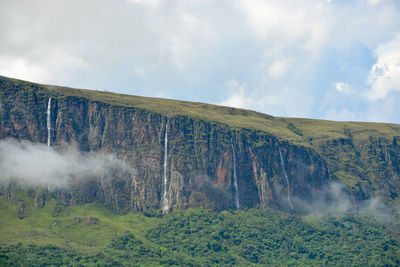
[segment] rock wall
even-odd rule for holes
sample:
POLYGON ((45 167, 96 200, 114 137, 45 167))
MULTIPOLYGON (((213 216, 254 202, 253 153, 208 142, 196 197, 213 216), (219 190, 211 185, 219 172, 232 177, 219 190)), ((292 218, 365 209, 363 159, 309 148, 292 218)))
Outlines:
MULTIPOLYGON (((239 202, 241 207, 255 207, 272 206, 286 211, 290 210, 287 193, 292 200, 294 210, 300 210, 303 202, 320 198, 324 189, 330 182, 341 180, 341 175, 349 173, 366 182, 351 191, 355 202, 370 196, 373 191, 380 187, 394 195, 400 190, 398 179, 400 161, 398 139, 394 139, 391 145, 383 140, 371 140, 371 143, 359 144, 357 148, 347 140, 336 140, 320 145, 321 154, 309 147, 295 145, 267 133, 253 130, 232 128, 227 125, 183 116, 168 117, 139 108, 114 105, 90 100, 84 97, 62 96, 53 94, 41 86, 32 84, 30 88, 20 87, 5 81, 0 81, 1 94, 0 109, 0 138, 17 138, 45 144, 47 139, 46 113, 48 98, 52 96, 51 115, 51 145, 56 149, 60 149, 67 144, 73 144, 83 151, 97 151, 116 154, 118 158, 127 162, 132 170, 128 173, 115 172, 109 177, 93 177, 78 181, 71 181, 70 189, 54 189, 50 194, 67 205, 76 205, 93 202, 103 203, 121 212, 128 210, 143 211, 161 209, 163 188, 164 138, 166 129, 168 129, 168 143, 167 192, 170 209, 183 209, 193 207, 200 207, 221 210, 235 207, 235 189, 233 183, 233 156, 232 143, 235 149, 239 202), (354 164, 347 164, 344 158, 335 159, 341 152, 350 156, 349 160, 359 160, 366 163, 371 159, 370 154, 375 152, 377 158, 384 158, 382 168, 389 171, 392 176, 391 183, 374 182, 369 175, 377 171, 372 164, 365 165, 366 170, 354 170, 354 164), (289 187, 285 178, 279 152, 281 152, 285 170, 288 176, 289 187)), ((2 195, 10 195, 10 187, 2 185, 2 195)), ((41 200, 45 199, 41 194, 34 198, 41 200)))

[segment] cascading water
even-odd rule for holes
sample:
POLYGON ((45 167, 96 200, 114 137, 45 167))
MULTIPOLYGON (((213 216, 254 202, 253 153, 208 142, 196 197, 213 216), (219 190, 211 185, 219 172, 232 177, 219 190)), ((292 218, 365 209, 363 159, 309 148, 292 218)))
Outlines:
POLYGON ((164 147, 164 163, 163 168, 164 166, 163 173, 163 194, 162 205, 162 209, 164 213, 167 213, 169 209, 169 202, 167 189, 168 183, 167 169, 168 153, 168 129, 167 124, 165 128, 164 147))
POLYGON ((47 113, 47 128, 48 132, 47 141, 48 150, 50 149, 51 141, 51 99, 53 98, 49 98, 48 100, 47 113))
POLYGON ((231 140, 232 151, 233 157, 233 176, 234 180, 235 194, 235 199, 236 209, 239 209, 240 207, 239 202, 238 189, 237 180, 236 163, 235 151, 232 139, 231 140))
POLYGON ((293 208, 290 198, 290 187, 289 180, 287 176, 287 173, 286 173, 283 159, 281 151, 279 149, 280 158, 281 162, 281 166, 287 183, 287 197, 291 210, 293 210, 293 208))
MULTIPOLYGON (((48 151, 50 150, 51 140, 51 98, 48 99, 47 112, 47 131, 48 129, 47 143, 48 151)), ((47 186, 48 188, 48 192, 51 193, 53 186, 51 182, 49 182, 47 186)))

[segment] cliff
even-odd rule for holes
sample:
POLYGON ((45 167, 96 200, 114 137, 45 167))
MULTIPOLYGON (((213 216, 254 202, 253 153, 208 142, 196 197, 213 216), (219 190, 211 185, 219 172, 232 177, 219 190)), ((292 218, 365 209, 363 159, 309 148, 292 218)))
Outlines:
MULTIPOLYGON (((388 203, 396 203, 400 189, 400 126, 393 124, 338 122, 274 117, 251 111, 197 103, 122 95, 103 92, 44 85, 0 77, 0 139, 15 138, 46 144, 48 135, 46 121, 47 117, 48 99, 52 98, 50 108, 51 146, 57 150, 68 144, 74 144, 82 151, 97 151, 114 154, 130 166, 130 172, 116 171, 107 177, 90 177, 86 179, 71 181, 69 188, 55 188, 49 192, 40 188, 31 193, 35 205, 44 205, 47 198, 54 197, 66 205, 76 205, 93 202, 100 202, 120 212, 131 210, 143 211, 163 208, 163 198, 167 198, 167 210, 195 207, 217 209, 260 207, 270 206, 284 210, 301 211, 306 203, 330 199, 326 189, 333 183, 343 183, 355 206, 363 200, 378 196, 388 203)), ((18 203, 17 186, 13 183, 3 183, 0 188, 0 194, 18 203)))

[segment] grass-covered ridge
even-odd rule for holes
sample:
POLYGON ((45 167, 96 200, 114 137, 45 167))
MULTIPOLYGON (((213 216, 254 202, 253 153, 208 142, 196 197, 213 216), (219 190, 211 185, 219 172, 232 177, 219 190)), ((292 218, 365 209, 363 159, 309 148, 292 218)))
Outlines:
POLYGON ((309 146, 311 141, 354 137, 356 142, 367 139, 371 136, 390 139, 394 136, 400 136, 400 125, 396 124, 380 123, 354 122, 340 122, 323 120, 292 118, 275 117, 257 112, 253 111, 209 104, 175 100, 128 95, 99 91, 38 84, 9 78, 0 76, 0 82, 5 81, 17 88, 24 88, 27 90, 38 90, 45 94, 58 98, 73 96, 86 98, 92 101, 98 101, 118 106, 135 107, 164 115, 169 117, 180 116, 185 116, 228 125, 233 128, 239 129, 243 128, 270 133, 282 139, 299 144, 309 146))
POLYGON ((201 210, 188 210, 184 212, 176 212, 163 216, 158 212, 140 214, 130 213, 123 215, 118 215, 97 204, 69 207, 62 207, 54 200, 47 202, 45 208, 37 208, 26 203, 28 210, 26 218, 20 219, 15 215, 16 209, 8 200, 0 197, 0 266, 74 265, 81 266, 133 265, 212 266, 230 265, 246 266, 285 265, 304 265, 308 266, 337 265, 345 266, 354 265, 379 265, 396 266, 400 264, 400 244, 385 226, 376 221, 373 217, 347 214, 340 217, 328 217, 324 219, 291 215, 268 210, 244 210, 226 211, 218 213, 201 210))

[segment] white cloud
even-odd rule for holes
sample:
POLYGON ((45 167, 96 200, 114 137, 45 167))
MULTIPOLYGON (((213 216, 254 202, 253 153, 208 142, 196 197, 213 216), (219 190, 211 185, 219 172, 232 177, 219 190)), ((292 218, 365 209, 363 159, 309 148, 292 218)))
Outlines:
POLYGON ((386 98, 389 92, 394 91, 400 91, 400 32, 395 39, 387 43, 378 46, 376 50, 377 61, 372 67, 368 78, 368 82, 372 88, 368 91, 367 96, 372 102, 377 100, 386 98))
POLYGON ((170 37, 169 44, 171 60, 179 69, 184 69, 187 65, 189 63, 195 59, 201 51, 204 51, 209 44, 208 42, 213 42, 213 30, 211 25, 205 20, 199 19, 195 15, 184 12, 179 13, 181 14, 177 14, 177 24, 180 25, 176 27, 175 31, 170 37))
POLYGON ((268 67, 268 71, 269 75, 273 78, 282 78, 287 72, 289 68, 291 63, 289 60, 285 59, 280 59, 276 61, 268 67))
POLYGON ((346 94, 352 94, 353 92, 353 91, 350 86, 349 84, 342 82, 336 82, 338 83, 334 83, 335 89, 339 92, 346 94))
POLYGON ((97 177, 105 177, 116 170, 129 171, 129 167, 124 161, 117 159, 113 154, 103 154, 99 152, 82 153, 73 147, 69 147, 60 153, 52 148, 48 150, 47 146, 43 144, 31 143, 26 141, 6 140, 0 141, 0 181, 6 179, 16 179, 30 185, 41 186, 45 186, 49 185, 59 187, 67 187, 70 179, 81 179, 97 177))
POLYGON ((42 65, 34 62, 31 62, 27 59, 23 57, 19 57, 10 55, 2 55, 0 58, 0 74, 3 75, 15 78, 19 78, 29 80, 40 82, 46 82, 51 80, 51 75, 48 71, 44 70, 42 65))
POLYGON ((55 48, 54 50, 46 51, 46 57, 36 57, 35 55, 21 56, 9 54, 0 54, 0 74, 6 76, 34 81, 44 83, 60 83, 67 82, 71 74, 90 67, 89 64, 75 54, 59 48, 55 48))
POLYGON ((125 0, 128 2, 135 3, 133 4, 138 4, 150 7, 154 7, 158 6, 161 2, 161 0, 125 0))
POLYGON ((252 89, 245 83, 232 79, 225 84, 224 90, 227 96, 224 100, 217 103, 217 104, 221 105, 254 110, 261 111, 271 115, 286 116, 289 114, 295 114, 298 116, 306 116, 308 111, 307 106, 310 106, 310 100, 308 97, 304 97, 303 93, 292 88, 278 88, 275 90, 271 88, 264 88, 269 93, 263 93, 263 90, 252 89))
POLYGON ((366 120, 370 121, 379 122, 398 122, 398 114, 400 114, 400 92, 391 92, 389 97, 384 98, 386 99, 380 99, 374 102, 369 105, 365 115, 366 120))
POLYGON ((331 12, 329 3, 314 0, 302 1, 293 1, 287 2, 276 0, 239 0, 237 3, 238 8, 244 12, 250 24, 252 29, 259 38, 272 46, 271 54, 283 51, 292 45, 296 45, 302 50, 307 50, 313 53, 321 48, 328 38, 333 16, 331 12))
POLYGON ((375 5, 380 3, 384 1, 382 0, 368 0, 368 3, 372 5, 375 5))
POLYGON ((228 98, 218 103, 220 105, 233 107, 240 108, 249 108, 253 106, 255 104, 253 99, 245 95, 245 92, 247 88, 246 84, 241 83, 235 80, 231 80, 227 82, 225 86, 227 90, 230 94, 228 98))

